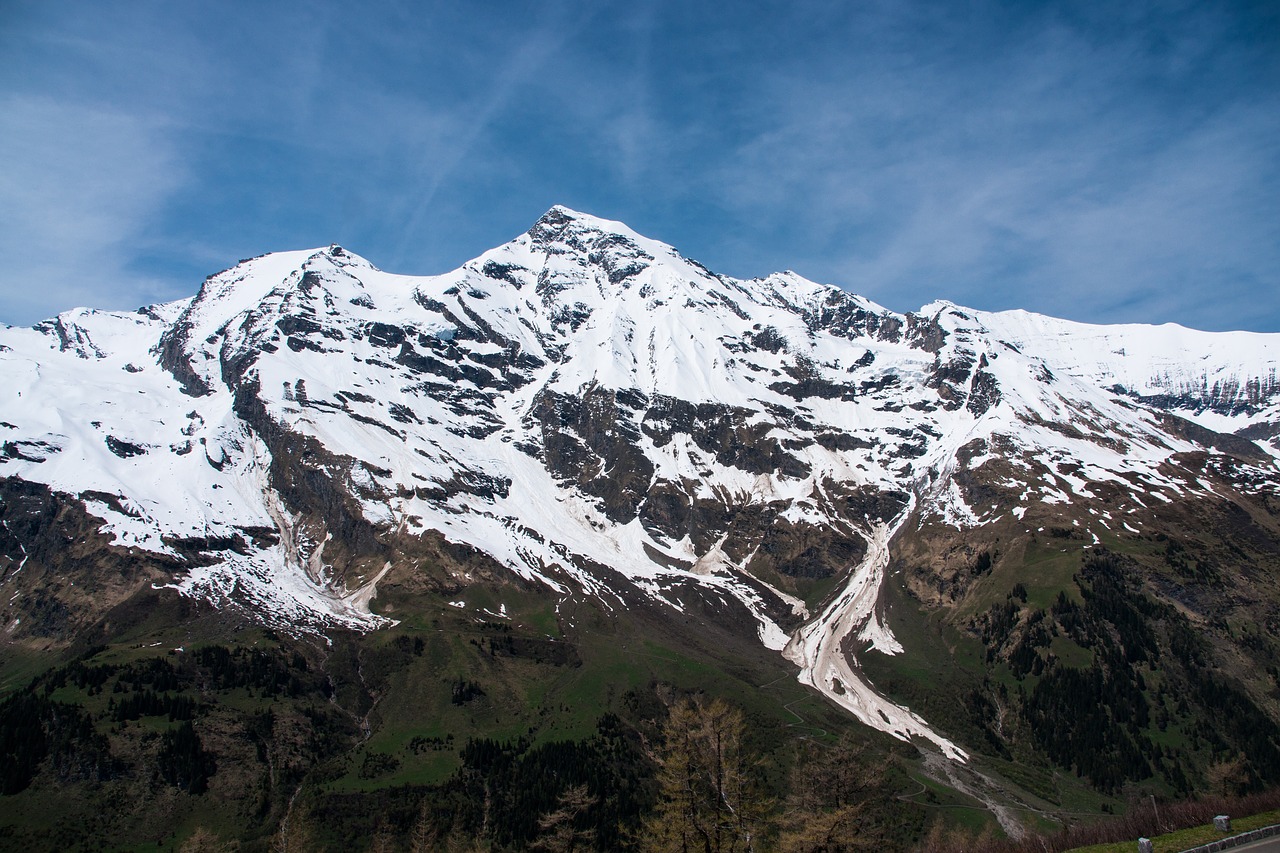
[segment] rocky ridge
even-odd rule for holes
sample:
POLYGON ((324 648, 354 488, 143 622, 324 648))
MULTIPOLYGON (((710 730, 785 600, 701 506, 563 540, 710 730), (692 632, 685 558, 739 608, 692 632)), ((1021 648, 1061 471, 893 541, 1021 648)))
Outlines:
POLYGON ((620 609, 648 600, 668 609, 715 611, 798 663, 802 677, 868 724, 903 737, 922 737, 956 759, 965 753, 913 713, 884 699, 849 666, 850 653, 902 651, 877 607, 894 536, 939 527, 960 532, 1002 525, 1040 525, 1061 508, 1086 546, 1167 504, 1276 496, 1280 450, 1280 335, 1200 333, 1174 326, 1094 327, 1017 312, 990 314, 939 302, 904 315, 788 272, 748 281, 720 276, 621 225, 556 206, 524 234, 447 274, 427 278, 388 274, 341 247, 263 255, 208 278, 194 298, 126 314, 77 309, 29 329, 1 330, 0 473, 7 485, 0 552, 8 634, 13 642, 54 642, 145 584, 158 584, 291 630, 375 629, 391 619, 372 607, 380 579, 413 577, 425 551, 466 550, 440 588, 484 582, 495 573, 620 609), (57 528, 66 537, 98 536, 112 580, 103 595, 55 594, 21 574, 39 541, 57 528))

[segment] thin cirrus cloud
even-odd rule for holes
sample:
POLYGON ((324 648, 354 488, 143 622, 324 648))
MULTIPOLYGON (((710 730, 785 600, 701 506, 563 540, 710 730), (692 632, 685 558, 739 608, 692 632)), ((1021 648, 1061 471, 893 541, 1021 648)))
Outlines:
MULTIPOLYGON (((715 189, 742 210, 776 210, 786 229, 803 230, 799 271, 848 286, 895 308, 909 308, 939 296, 984 308, 1024 307, 1094 321, 1167 321, 1221 328, 1280 329, 1276 261, 1280 261, 1280 175, 1276 174, 1280 104, 1273 89, 1231 83, 1183 95, 1151 92, 1150 66, 1131 37, 1101 42, 1049 22, 993 55, 937 62, 915 55, 867 59, 863 68, 838 64, 827 81, 799 74, 776 77, 759 110, 763 131, 746 141, 714 174, 715 189)), ((1182 70, 1164 83, 1176 88, 1214 63, 1179 60, 1182 70)), ((730 247, 730 254, 749 255, 759 239, 730 247)))
POLYGON ((1021 307, 1086 321, 1174 321, 1205 328, 1280 329, 1280 19, 1263 4, 1035 4, 900 2, 782 4, 758 0, 737 11, 657 0, 610 7, 569 0, 534 5, 374 2, 356 16, 334 2, 257 5, 230 1, 215 8, 143 3, 109 10, 84 2, 73 16, 19 1, 0 23, 0 46, 11 59, 0 70, 0 252, 0 321, 30 323, 78 303, 118 309, 193 293, 202 277, 249 254, 341 242, 388 270, 439 273, 516 234, 557 201, 626 222, 725 273, 746 277, 786 268, 854 290, 901 311, 941 297, 986 310, 1021 307))
POLYGON ((168 142, 162 121, 106 109, 61 103, 46 98, 8 97, 0 101, 6 130, 0 136, 0 236, 7 267, 2 300, 8 313, 35 319, 46 315, 50 306, 93 305, 100 297, 103 277, 111 277, 115 300, 141 305, 166 295, 164 283, 147 276, 124 272, 152 216, 169 193, 184 180, 181 162, 168 142))

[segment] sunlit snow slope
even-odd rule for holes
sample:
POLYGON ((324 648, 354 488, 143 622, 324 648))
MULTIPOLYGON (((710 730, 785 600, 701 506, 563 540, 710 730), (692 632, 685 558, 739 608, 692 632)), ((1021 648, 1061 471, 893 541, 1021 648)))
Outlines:
POLYGON ((1177 455, 1214 447, 1243 461, 1261 482, 1274 483, 1280 415, 1280 335, 1201 333, 1170 326, 1086 326, 1018 312, 989 314, 938 303, 906 316, 788 272, 746 282, 720 276, 621 225, 556 206, 523 235, 442 276, 410 277, 386 273, 339 247, 262 256, 208 278, 195 298, 125 314, 75 310, 29 329, 0 330, 0 477, 20 478, 81 499, 121 547, 167 554, 188 567, 171 580, 186 595, 247 608, 276 624, 319 630, 330 623, 371 629, 385 622, 368 609, 386 562, 378 543, 434 531, 489 554, 517 574, 566 594, 589 594, 616 608, 637 592, 680 609, 688 589, 704 589, 741 604, 761 642, 796 659, 807 679, 868 722, 902 737, 922 736, 957 758, 962 753, 922 721, 861 685, 846 656, 845 637, 890 654, 901 650, 876 608, 892 531, 916 518, 968 527, 1035 503, 1068 502, 1108 483, 1166 500, 1208 487, 1169 464, 1177 455), (984 503, 974 477, 994 458, 1009 466, 996 485, 1019 494, 1020 508, 984 503), (838 577, 836 592, 810 613, 798 595, 803 582, 838 577))

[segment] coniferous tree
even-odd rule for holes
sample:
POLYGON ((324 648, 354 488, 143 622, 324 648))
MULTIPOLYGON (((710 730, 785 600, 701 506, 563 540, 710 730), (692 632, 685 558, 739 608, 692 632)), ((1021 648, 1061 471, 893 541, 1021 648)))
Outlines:
POLYGON ((645 849, 657 853, 749 853, 758 849, 768 805, 759 792, 754 775, 755 765, 742 746, 745 723, 742 713, 718 698, 708 703, 685 700, 672 707, 664 729, 665 744, 658 774, 662 801, 646 827, 645 849))
POLYGON ((216 764, 211 755, 204 750, 201 741, 190 722, 186 721, 174 729, 166 731, 161 739, 161 747, 157 759, 160 775, 166 781, 193 794, 205 793, 209 776, 216 770, 216 764))
POLYGON ((577 785, 566 789, 557 799, 557 808, 538 819, 539 838, 530 848, 551 853, 580 853, 594 848, 595 830, 580 828, 576 824, 580 816, 596 803, 597 798, 591 796, 586 785, 577 785))
POLYGON ((791 778, 791 793, 787 801, 778 848, 785 853, 851 853, 857 851, 883 849, 886 840, 881 833, 868 826, 865 803, 883 779, 883 768, 873 766, 864 746, 847 735, 834 746, 811 745, 795 764, 791 778))
POLYGON ((376 833, 370 844, 369 853, 396 853, 397 850, 394 838, 389 828, 383 825, 376 833))
POLYGON ((418 816, 410 833, 410 853, 431 853, 441 848, 442 836, 441 829, 432 819, 428 798, 424 797, 421 804, 418 816))

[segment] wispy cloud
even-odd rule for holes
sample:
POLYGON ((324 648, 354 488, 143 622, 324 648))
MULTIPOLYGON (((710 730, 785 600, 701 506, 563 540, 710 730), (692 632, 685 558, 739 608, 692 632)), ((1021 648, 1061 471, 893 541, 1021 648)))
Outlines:
POLYGON ((42 98, 6 97, 0 105, 0 211, 0 315, 10 322, 31 323, 56 311, 80 305, 126 308, 178 295, 150 276, 127 272, 138 242, 152 226, 170 193, 184 177, 163 122, 83 105, 56 102, 42 98))
POLYGON ((509 33, 509 53, 499 58, 487 90, 475 106, 455 111, 454 116, 461 121, 461 127, 442 148, 429 152, 422 158, 416 190, 417 202, 404 223, 397 254, 402 254, 409 243, 420 236, 423 219, 444 182, 449 179, 473 152, 482 135, 488 131, 497 116, 506 109, 521 88, 537 77, 543 67, 556 51, 590 19, 590 9, 562 2, 541 5, 542 15, 532 31, 509 33))
MULTIPOLYGON (((1168 89, 1207 71, 1204 64, 1219 61, 1202 42, 1190 38, 1162 45, 1152 59, 1144 30, 1101 39, 1051 19, 1012 33, 997 53, 959 58, 892 53, 834 63, 815 76, 785 70, 767 83, 757 114, 762 128, 710 173, 707 187, 748 222, 774 217, 781 236, 803 247, 794 261, 803 273, 839 282, 903 310, 941 296, 985 308, 1026 307, 1091 319, 1134 320, 1179 318, 1223 328, 1240 322, 1242 305, 1231 296, 1277 288, 1276 262, 1280 260, 1280 206, 1261 194, 1280 187, 1277 146, 1280 98, 1265 89, 1239 99, 1168 89)), ((748 237, 728 249, 743 258, 763 254, 748 237)), ((1273 300, 1264 323, 1280 324, 1280 300, 1273 300)))
POLYGON ((1280 328, 1280 16, 1247 3, 955 4, 931 0, 755 4, 751 15, 713 6, 650 0, 620 6, 573 0, 487 7, 374 0, 357 17, 330 0, 262 5, 232 0, 215 6, 107 7, 85 1, 65 15, 31 3, 0 24, 0 106, 1 194, 7 272, 46 283, 40 295, 4 280, 0 318, 28 322, 76 301, 115 306, 133 304, 149 289, 166 296, 192 291, 206 272, 248 254, 341 241, 386 268, 437 273, 515 234, 557 201, 623 220, 728 274, 753 276, 786 266, 906 310, 940 297, 982 308, 1024 307, 1089 320, 1175 320, 1214 327, 1280 328))

